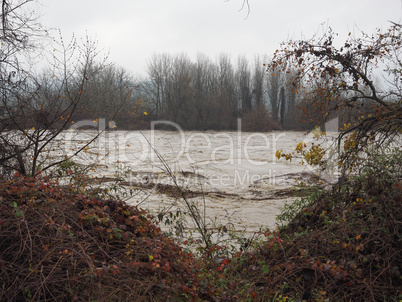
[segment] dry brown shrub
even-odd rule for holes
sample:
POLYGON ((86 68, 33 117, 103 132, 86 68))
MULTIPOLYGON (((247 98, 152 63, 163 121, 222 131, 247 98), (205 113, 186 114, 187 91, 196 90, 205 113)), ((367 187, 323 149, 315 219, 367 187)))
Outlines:
POLYGON ((176 301, 185 295, 192 298, 197 292, 186 284, 197 284, 194 259, 192 255, 185 252, 171 239, 162 234, 160 230, 150 219, 144 211, 113 199, 103 200, 75 193, 67 187, 60 187, 45 179, 17 178, 10 182, 0 184, 0 301, 176 301))
POLYGON ((280 294, 284 297, 312 301, 399 301, 402 293, 401 220, 402 215, 400 182, 394 183, 390 180, 382 184, 378 179, 378 175, 371 175, 363 184, 361 179, 340 188, 335 186, 333 192, 325 192, 293 219, 288 227, 278 232, 268 232, 266 244, 249 256, 250 261, 243 265, 248 272, 250 283, 258 285, 257 292, 261 294, 260 298, 267 301, 280 294))
POLYGON ((266 108, 262 104, 245 115, 242 120, 242 130, 249 132, 265 132, 275 130, 281 130, 279 123, 275 122, 271 115, 266 108))

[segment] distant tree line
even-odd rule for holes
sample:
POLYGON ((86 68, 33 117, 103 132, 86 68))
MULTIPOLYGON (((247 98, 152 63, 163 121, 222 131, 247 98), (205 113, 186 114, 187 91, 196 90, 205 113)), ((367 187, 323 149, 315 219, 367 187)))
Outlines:
POLYGON ((239 56, 234 64, 229 55, 221 54, 215 62, 202 54, 198 55, 193 62, 186 54, 156 54, 148 61, 147 78, 141 82, 141 94, 151 116, 157 119, 166 119, 174 122, 186 129, 200 129, 228 130, 237 128, 237 119, 242 118, 245 130, 256 131, 265 131, 275 129, 293 129, 298 126, 297 120, 297 96, 295 87, 290 80, 296 71, 292 70, 275 73, 267 73, 265 63, 268 59, 257 55, 252 63, 244 56, 239 56))
MULTIPOLYGON (((94 120, 105 118, 107 122, 114 121, 119 129, 133 130, 138 129, 149 129, 152 120, 169 120, 188 130, 235 130, 238 126, 238 118, 242 120, 242 131, 301 130, 311 129, 319 125, 320 116, 327 112, 326 108, 318 108, 316 101, 308 102, 306 98, 331 99, 327 89, 316 89, 313 84, 297 80, 300 72, 296 69, 284 66, 273 69, 267 67, 270 61, 266 56, 255 56, 251 63, 245 56, 239 56, 235 61, 227 54, 220 54, 214 62, 201 53, 193 61, 185 54, 154 54, 148 62, 146 77, 137 79, 127 70, 114 64, 101 61, 91 61, 81 68, 77 68, 66 80, 62 69, 54 70, 48 69, 35 78, 35 95, 40 100, 29 119, 23 118, 23 129, 40 128, 38 123, 45 123, 45 128, 65 128, 67 119, 71 124, 84 119, 94 120), (74 99, 72 95, 79 96, 79 101, 74 101, 74 110, 66 110, 74 99), (314 106, 314 110, 305 109, 309 106, 314 106), (80 82, 85 80, 85 90, 80 82), (68 111, 72 114, 59 114, 68 111), (59 86, 64 85, 63 92, 59 86)), ((350 109, 342 116, 342 122, 351 120, 347 117, 355 115, 355 109, 350 109)))
POLYGON ((143 78, 135 78, 126 70, 111 64, 92 64, 88 70, 86 88, 82 96, 80 113, 75 115, 75 120, 104 118, 116 122, 118 129, 149 129, 151 120, 169 120, 188 130, 235 130, 238 126, 238 119, 242 119, 242 131, 309 130, 319 126, 324 130, 325 121, 337 117, 341 125, 355 122, 356 116, 373 112, 372 101, 368 98, 360 98, 361 107, 344 107, 339 110, 327 110, 336 107, 340 100, 349 98, 346 93, 334 95, 326 77, 314 80, 301 79, 302 69, 285 61, 273 68, 270 59, 265 56, 255 56, 251 63, 245 56, 240 56, 234 61, 228 54, 220 54, 215 61, 200 53, 193 61, 187 54, 169 54, 164 53, 152 55, 148 62, 146 74, 143 78))
POLYGON ((100 117, 115 121, 119 129, 128 129, 149 128, 151 120, 167 120, 176 123, 184 129, 199 130, 233 130, 237 128, 237 119, 242 118, 242 129, 246 131, 264 131, 284 129, 300 130, 306 128, 311 128, 311 122, 300 123, 299 108, 301 99, 294 81, 297 71, 289 68, 285 72, 278 68, 278 72, 268 72, 265 63, 269 61, 267 57, 256 56, 251 63, 245 56, 239 56, 234 62, 228 54, 222 54, 214 61, 201 53, 193 61, 185 54, 154 54, 148 62, 147 71, 145 78, 136 79, 126 70, 113 64, 98 66, 94 65, 90 67, 86 89, 81 102, 82 109, 75 119, 95 119, 100 117))

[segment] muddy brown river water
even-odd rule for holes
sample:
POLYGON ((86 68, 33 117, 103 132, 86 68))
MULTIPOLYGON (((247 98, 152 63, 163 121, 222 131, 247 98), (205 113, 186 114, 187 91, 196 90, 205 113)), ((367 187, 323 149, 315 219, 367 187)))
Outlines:
MULTIPOLYGON (((206 131, 202 132, 190 131, 178 131, 111 131, 103 133, 97 141, 76 160, 85 165, 96 163, 97 167, 94 173, 97 178, 105 180, 118 176, 122 178, 124 186, 133 192, 133 196, 125 198, 127 203, 140 206, 154 214, 183 207, 183 203, 174 188, 177 183, 186 193, 187 198, 201 209, 201 213, 206 222, 211 225, 231 223, 237 230, 257 231, 261 227, 275 227, 276 218, 285 202, 293 199, 289 193, 297 177, 301 177, 307 182, 318 175, 317 171, 312 167, 300 164, 301 158, 296 158, 291 161, 275 158, 276 151, 292 152, 300 141, 308 145, 315 141, 314 134, 307 135, 303 132, 280 132, 252 133, 236 131, 226 132, 206 131)), ((65 152, 70 153, 95 133, 91 131, 70 131, 65 138, 65 152)), ((321 144, 332 145, 334 134, 321 138, 321 144)), ((334 179, 327 175, 323 179, 334 179)))

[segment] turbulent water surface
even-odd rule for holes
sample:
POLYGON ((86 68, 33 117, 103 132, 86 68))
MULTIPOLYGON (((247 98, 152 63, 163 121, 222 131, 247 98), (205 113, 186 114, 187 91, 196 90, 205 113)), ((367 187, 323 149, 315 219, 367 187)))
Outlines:
MULTIPOLYGON (((302 132, 284 132, 250 133, 235 131, 231 132, 159 131, 110 131, 102 134, 98 140, 76 160, 84 164, 96 163, 98 167, 95 172, 96 176, 105 181, 119 175, 124 179, 122 183, 125 187, 132 190, 133 195, 126 199, 128 203, 137 205, 152 212, 157 213, 182 206, 180 194, 175 185, 179 185, 183 189, 188 200, 197 205, 207 222, 232 223, 236 229, 246 229, 251 232, 257 230, 262 226, 273 227, 283 204, 291 199, 289 192, 298 176, 308 181, 317 174, 309 165, 300 165, 300 158, 295 158, 291 162, 283 159, 278 160, 275 156, 277 149, 292 153, 299 142, 311 143, 314 139, 312 134, 306 135, 302 132)), ((70 131, 65 138, 65 150, 72 154, 80 144, 85 143, 95 133, 90 131, 70 131)), ((333 141, 328 135, 324 143, 330 145, 333 141)))

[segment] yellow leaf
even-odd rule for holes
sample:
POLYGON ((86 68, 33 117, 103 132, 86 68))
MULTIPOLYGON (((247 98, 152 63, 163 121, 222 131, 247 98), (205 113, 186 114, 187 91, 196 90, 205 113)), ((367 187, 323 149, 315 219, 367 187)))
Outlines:
POLYGON ((361 235, 357 235, 356 238, 356 240, 359 240, 361 237, 361 235))
POLYGON ((277 150, 275 155, 279 160, 281 156, 281 151, 283 150, 277 150))

